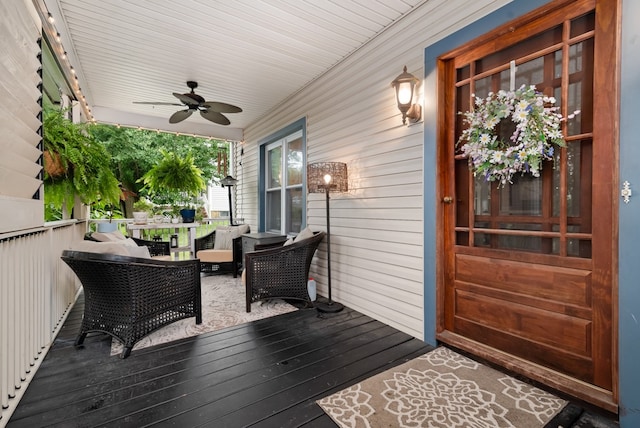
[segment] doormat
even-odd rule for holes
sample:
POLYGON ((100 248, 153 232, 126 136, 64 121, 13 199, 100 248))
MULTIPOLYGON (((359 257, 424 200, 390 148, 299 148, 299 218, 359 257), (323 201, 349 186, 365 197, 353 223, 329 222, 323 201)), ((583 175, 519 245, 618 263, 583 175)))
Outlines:
MULTIPOLYGON (((151 346, 201 334, 290 312, 297 310, 297 308, 280 299, 252 303, 250 314, 246 312, 245 288, 242 284, 240 277, 234 278, 230 275, 211 275, 201 277, 202 324, 196 325, 194 317, 180 320, 155 331, 142 339, 134 345, 133 351, 151 346)), ((122 353, 123 345, 116 339, 112 339, 111 355, 122 353)))
POLYGON ((456 427, 493 428, 500 427, 531 428, 544 427, 568 402, 551 394, 463 356, 445 347, 440 347, 428 353, 316 402, 341 427, 357 428, 400 427, 436 427, 447 428, 456 427))

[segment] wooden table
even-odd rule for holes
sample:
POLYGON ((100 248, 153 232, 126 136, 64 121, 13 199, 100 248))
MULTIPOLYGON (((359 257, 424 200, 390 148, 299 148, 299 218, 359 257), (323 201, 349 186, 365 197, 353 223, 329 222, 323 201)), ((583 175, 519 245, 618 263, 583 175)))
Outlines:
POLYGON ((242 235, 242 248, 243 254, 254 251, 256 245, 275 244, 279 244, 283 243, 287 240, 287 236, 271 233, 261 232, 259 233, 251 233, 242 235))
POLYGON ((196 222, 191 223, 157 223, 135 224, 133 223, 127 224, 127 228, 131 233, 132 237, 137 238, 141 238, 140 231, 143 230, 173 229, 176 234, 178 234, 180 229, 184 228, 188 229, 189 242, 189 246, 178 247, 176 248, 171 248, 171 253, 189 251, 193 258, 195 255, 195 229, 201 224, 196 222))

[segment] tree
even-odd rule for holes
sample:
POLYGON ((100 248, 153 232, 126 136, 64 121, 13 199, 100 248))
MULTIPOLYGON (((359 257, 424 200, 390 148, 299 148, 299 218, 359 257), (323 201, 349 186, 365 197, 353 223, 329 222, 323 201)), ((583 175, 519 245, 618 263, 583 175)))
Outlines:
POLYGON ((96 125, 91 127, 91 133, 98 140, 102 142, 107 150, 111 155, 113 170, 125 189, 128 197, 122 211, 130 218, 134 200, 130 195, 149 196, 148 191, 139 180, 162 159, 161 149, 170 152, 180 157, 191 156, 195 166, 201 170, 202 178, 205 183, 210 183, 226 175, 226 171, 218 171, 217 161, 219 152, 228 152, 229 148, 228 143, 220 140, 210 140, 202 138, 129 128, 121 128, 110 125, 96 125))

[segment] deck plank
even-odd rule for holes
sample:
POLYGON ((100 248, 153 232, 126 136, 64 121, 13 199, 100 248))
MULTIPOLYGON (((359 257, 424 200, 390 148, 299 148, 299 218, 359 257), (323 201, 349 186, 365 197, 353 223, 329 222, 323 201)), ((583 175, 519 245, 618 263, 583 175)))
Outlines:
POLYGON ((111 338, 104 334, 89 334, 83 347, 75 348, 73 343, 80 325, 83 301, 80 297, 8 424, 7 428, 116 426, 121 427, 166 426, 265 427, 336 427, 335 423, 316 405, 316 400, 405 362, 432 349, 423 342, 358 312, 347 308, 338 314, 320 315, 313 309, 301 310, 173 342, 135 351, 125 360, 110 355, 111 338))

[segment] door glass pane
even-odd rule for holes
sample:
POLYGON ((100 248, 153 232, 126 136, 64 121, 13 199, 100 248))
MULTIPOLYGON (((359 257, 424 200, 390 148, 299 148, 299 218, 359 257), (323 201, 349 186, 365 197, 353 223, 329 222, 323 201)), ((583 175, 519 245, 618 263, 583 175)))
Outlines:
POLYGON ((500 208, 499 215, 503 216, 507 215, 530 216, 541 216, 542 204, 541 200, 542 192, 542 180, 528 175, 515 175, 513 178, 513 184, 504 187, 500 189, 500 208))
POLYGON ((282 147, 277 147, 272 149, 268 153, 268 179, 267 177, 268 188, 272 189, 273 188, 281 187, 282 183, 282 147))
POLYGON ((474 190, 475 206, 475 211, 476 215, 491 215, 491 187, 490 182, 488 182, 482 177, 476 176, 474 180, 475 182, 474 190))

